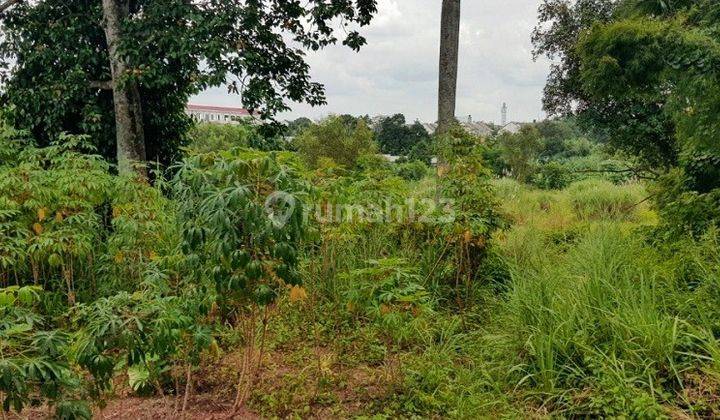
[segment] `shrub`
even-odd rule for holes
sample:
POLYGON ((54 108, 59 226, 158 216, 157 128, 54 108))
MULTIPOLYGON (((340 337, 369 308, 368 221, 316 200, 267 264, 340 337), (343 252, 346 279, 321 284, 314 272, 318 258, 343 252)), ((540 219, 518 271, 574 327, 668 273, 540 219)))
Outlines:
POLYGON ((692 237, 699 238, 714 227, 720 226, 720 188, 712 189, 707 192, 692 191, 688 184, 692 182, 682 169, 676 169, 663 176, 652 188, 653 193, 657 196, 656 203, 662 217, 659 232, 668 239, 673 240, 681 239, 688 235, 692 237))
POLYGON ((347 308, 353 313, 373 319, 379 322, 385 333, 401 344, 405 343, 414 336, 413 326, 417 318, 432 313, 429 294, 421 284, 422 279, 417 270, 401 259, 392 258, 381 260, 372 260, 367 262, 367 267, 354 270, 341 275, 340 279, 343 283, 343 292, 347 308))
POLYGON ((225 309, 232 311, 237 303, 250 302, 262 306, 271 303, 286 284, 295 285, 301 283, 297 272, 298 244, 304 232, 303 204, 298 195, 305 189, 304 184, 291 168, 282 164, 278 155, 235 148, 232 152, 192 156, 180 165, 171 184, 174 198, 178 201, 179 222, 182 226, 182 253, 187 263, 188 275, 200 283, 210 280, 218 292, 221 303, 231 305, 225 309))
MULTIPOLYGON (((438 185, 440 198, 444 200, 451 211, 451 215, 443 215, 438 218, 442 244, 448 248, 448 257, 444 262, 452 268, 445 272, 450 275, 444 281, 454 284, 455 300, 460 302, 463 294, 467 296, 473 293, 477 273, 487 254, 490 239, 494 232, 505 225, 505 220, 498 210, 498 205, 490 180, 490 172, 483 164, 482 140, 465 131, 460 126, 456 126, 437 140, 440 161, 447 164, 440 163, 438 185)), ((443 211, 447 209, 437 209, 443 211)))
POLYGON ((189 135, 191 139, 188 149, 197 153, 204 153, 229 149, 236 147, 249 147, 251 139, 257 135, 255 128, 247 124, 237 124, 239 125, 223 124, 199 123, 194 126, 189 135))
POLYGON ((435 155, 435 146, 433 141, 429 138, 417 142, 414 144, 410 151, 408 155, 408 160, 413 161, 419 161, 429 165, 432 163, 432 159, 435 155))
POLYGON ((367 154, 359 157, 357 161, 357 170, 365 172, 390 172, 391 166, 392 168, 392 163, 383 156, 378 154, 367 154))
POLYGON ((78 290, 91 285, 79 280, 91 278, 93 268, 89 262, 104 232, 103 216, 95 210, 110 201, 114 179, 109 174, 109 165, 97 156, 74 152, 74 148, 81 147, 86 138, 64 136, 60 144, 42 149, 31 147, 16 151, 16 164, 0 165, 0 281, 6 282, 12 273, 25 281, 30 280, 35 284, 44 284, 46 290, 64 294, 70 304, 75 303, 78 290))
POLYGON ((547 189, 555 189, 557 190, 566 188, 570 182, 570 174, 566 167, 560 163, 554 161, 541 165, 539 168, 533 179, 533 184, 540 188, 547 189))
POLYGON ((520 132, 514 134, 508 133, 501 134, 496 141, 501 152, 501 157, 503 161, 507 166, 514 177, 521 182, 528 182, 532 178, 542 147, 542 139, 538 130, 532 126, 526 125, 521 128, 520 132))
POLYGON ((282 134, 282 129, 276 124, 255 125, 249 122, 243 122, 236 124, 223 124, 201 123, 195 125, 189 135, 191 141, 187 149, 192 153, 205 153, 230 149, 240 147, 249 147, 264 151, 286 150, 288 145, 282 134))
POLYGON ((414 162, 401 163, 394 165, 393 170, 397 176, 409 181, 418 181, 423 178, 429 173, 429 167, 422 162, 418 161, 412 161, 414 162))
POLYGON ((294 139, 293 144, 309 166, 316 168, 321 158, 330 158, 336 163, 349 169, 355 168, 360 157, 368 154, 373 154, 378 150, 373 138, 373 133, 362 119, 358 120, 354 127, 348 127, 340 117, 330 117, 318 124, 310 126, 294 139))
POLYGON ((376 138, 382 152, 393 155, 407 155, 415 145, 421 142, 428 141, 430 137, 422 124, 417 121, 411 125, 407 125, 404 114, 398 114, 382 118, 375 126, 376 138))
POLYGON ((43 327, 46 321, 38 312, 42 291, 36 286, 0 288, 0 394, 3 413, 12 409, 19 413, 25 407, 40 399, 47 401, 56 406, 56 413, 59 418, 78 419, 91 419, 89 406, 83 402, 75 402, 71 400, 73 394, 79 392, 80 378, 70 366, 71 362, 68 357, 70 340, 70 335, 60 330, 49 330, 43 327))

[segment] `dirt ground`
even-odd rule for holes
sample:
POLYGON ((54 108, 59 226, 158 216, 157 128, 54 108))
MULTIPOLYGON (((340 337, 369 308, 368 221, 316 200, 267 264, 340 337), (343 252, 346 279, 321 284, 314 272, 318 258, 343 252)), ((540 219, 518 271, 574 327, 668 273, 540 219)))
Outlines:
MULTIPOLYGON (((181 414, 177 408, 175 399, 168 397, 167 399, 157 398, 126 397, 110 401, 103 410, 95 409, 93 414, 95 419, 138 420, 181 419, 181 414)), ((187 411, 184 418, 188 420, 218 420, 259 419, 262 418, 246 409, 234 414, 232 408, 232 402, 222 403, 215 401, 212 395, 198 395, 189 402, 187 411)), ((45 408, 23 410, 22 415, 8 415, 8 420, 43 419, 51 418, 45 408)))

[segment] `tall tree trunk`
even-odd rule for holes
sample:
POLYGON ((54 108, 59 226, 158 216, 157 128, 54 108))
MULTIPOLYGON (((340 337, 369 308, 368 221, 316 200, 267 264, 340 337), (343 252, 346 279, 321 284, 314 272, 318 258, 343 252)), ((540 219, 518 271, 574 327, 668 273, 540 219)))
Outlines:
POLYGON ((112 80, 111 85, 113 92, 116 129, 117 156, 119 172, 123 174, 128 174, 134 171, 143 177, 147 177, 145 143, 140 95, 137 83, 122 79, 131 70, 118 52, 118 48, 122 35, 121 27, 122 21, 129 16, 129 0, 102 0, 105 33, 108 47, 112 80))
POLYGON ((438 114, 438 123, 437 134, 442 135, 450 128, 455 121, 456 94, 457 86, 458 62, 461 4, 461 0, 443 0, 442 5, 439 71, 438 114))
MULTIPOLYGON (((439 68, 438 111, 438 123, 436 134, 440 140, 445 135, 455 122, 455 114, 458 66, 460 22, 461 12, 461 0, 443 0, 442 5, 439 68)), ((437 157, 437 177, 442 179, 449 170, 448 163, 440 152, 437 157)), ((436 200, 439 200, 442 193, 439 183, 436 192, 436 200)))

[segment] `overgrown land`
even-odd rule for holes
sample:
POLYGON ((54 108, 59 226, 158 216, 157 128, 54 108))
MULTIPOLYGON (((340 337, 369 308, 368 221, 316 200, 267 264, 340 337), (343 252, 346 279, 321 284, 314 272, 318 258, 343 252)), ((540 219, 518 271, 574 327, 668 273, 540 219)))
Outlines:
MULTIPOLYGON (((259 51, 228 61, 209 62, 213 74, 165 73, 168 68, 198 68, 170 54, 162 70, 139 66, 113 88, 145 100, 172 86, 174 113, 160 115, 160 107, 147 111, 147 169, 132 169, 112 147, 111 98, 100 87, 79 89, 93 70, 111 77, 88 46, 102 33, 78 12, 101 14, 100 6, 72 2, 77 14, 60 26, 54 0, 9 9, 1 51, 18 59, 4 87, 0 147, 0 401, 6 418, 479 418, 621 417, 638 418, 712 418, 720 416, 720 123, 720 5, 715 1, 544 1, 534 39, 537 53, 557 58, 546 92, 545 108, 559 117, 478 138, 457 125, 434 137, 399 114, 373 122, 369 117, 331 116, 316 123, 303 118, 284 126, 194 124, 178 110, 192 90, 217 84, 217 76, 249 66, 257 70, 249 99, 283 108, 278 90, 257 80, 279 77, 296 100, 321 101, 322 89, 308 81, 304 62, 257 22, 281 22, 309 47, 329 45, 331 32, 306 33, 294 23, 311 16, 300 10, 209 6, 200 13, 185 2, 148 5, 125 23, 124 34, 158 34, 134 54, 107 53, 127 66, 181 47, 183 42, 255 34, 259 51), (48 60, 59 66, 82 63, 69 77, 40 86, 30 83, 48 60), (66 43, 69 52, 80 34, 84 53, 60 59, 42 43, 66 43), (195 18, 193 37, 166 22, 195 18), (222 20, 222 16, 245 17, 242 30, 222 20), (66 104, 46 113, 48 103, 62 99, 66 104)), ((375 2, 311 2, 319 19, 350 18, 362 25, 369 23, 375 2)), ((192 50, 185 55, 199 61, 230 52, 192 50)), ((365 40, 350 31, 348 46, 359 47, 365 40)))

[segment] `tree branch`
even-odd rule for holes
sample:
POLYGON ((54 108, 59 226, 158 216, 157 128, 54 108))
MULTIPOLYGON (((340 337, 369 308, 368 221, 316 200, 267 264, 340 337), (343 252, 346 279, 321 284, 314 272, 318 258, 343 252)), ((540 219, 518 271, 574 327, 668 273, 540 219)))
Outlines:
POLYGON ((108 80, 106 81, 90 81, 90 87, 98 89, 108 90, 112 90, 112 82, 108 80))

